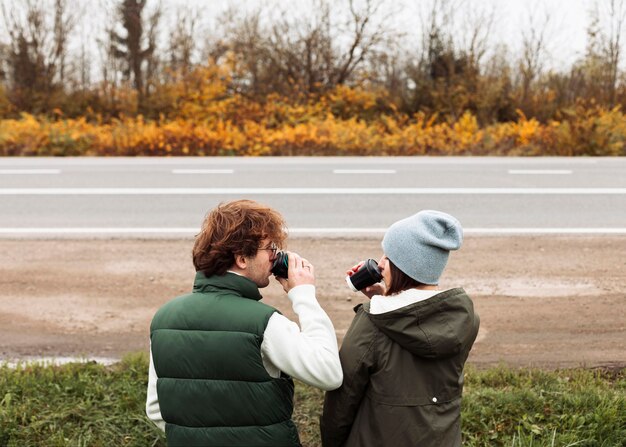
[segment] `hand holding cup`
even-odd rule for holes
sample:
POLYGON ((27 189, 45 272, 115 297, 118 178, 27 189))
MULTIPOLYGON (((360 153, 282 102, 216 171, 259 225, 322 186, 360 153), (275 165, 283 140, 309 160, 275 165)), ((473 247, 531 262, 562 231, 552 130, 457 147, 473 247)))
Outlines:
POLYGON ((285 252, 287 259, 287 278, 276 275, 276 279, 280 282, 284 290, 288 293, 293 288, 300 285, 309 284, 314 285, 315 283, 314 267, 309 261, 301 257, 297 254, 293 252, 285 252))
POLYGON ((370 298, 374 295, 384 293, 385 287, 379 283, 383 278, 377 263, 374 259, 367 259, 354 266, 346 272, 346 282, 352 291, 360 291, 370 298))

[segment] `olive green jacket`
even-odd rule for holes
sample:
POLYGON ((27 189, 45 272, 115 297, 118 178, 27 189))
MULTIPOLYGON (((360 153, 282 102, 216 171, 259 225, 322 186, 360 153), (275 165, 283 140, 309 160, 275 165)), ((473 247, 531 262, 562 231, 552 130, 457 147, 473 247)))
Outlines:
POLYGON ((460 408, 463 385, 463 368, 478 332, 479 319, 473 308, 472 302, 463 289, 457 288, 439 293, 429 298, 392 311, 379 314, 370 314, 369 302, 355 307, 356 315, 344 339, 340 354, 344 375, 343 385, 337 390, 326 393, 321 424, 323 446, 372 447, 388 446, 399 447, 438 447, 459 446, 461 442, 460 408))

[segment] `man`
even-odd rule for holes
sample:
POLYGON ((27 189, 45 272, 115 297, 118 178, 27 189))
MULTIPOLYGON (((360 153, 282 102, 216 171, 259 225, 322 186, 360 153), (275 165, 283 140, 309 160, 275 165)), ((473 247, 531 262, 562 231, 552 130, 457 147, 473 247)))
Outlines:
POLYGON ((193 248, 193 263, 197 271, 192 293, 172 299, 158 310, 151 323, 151 352, 146 409, 148 417, 165 432, 169 446, 300 446, 298 432, 292 420, 294 386, 291 377, 325 390, 337 389, 343 382, 334 327, 315 298, 314 267, 296 253, 288 252, 288 279, 277 278, 287 293, 302 329, 271 307, 262 303, 259 289, 269 285, 273 261, 286 239, 285 222, 278 212, 250 200, 241 200, 220 204, 207 215, 193 248))

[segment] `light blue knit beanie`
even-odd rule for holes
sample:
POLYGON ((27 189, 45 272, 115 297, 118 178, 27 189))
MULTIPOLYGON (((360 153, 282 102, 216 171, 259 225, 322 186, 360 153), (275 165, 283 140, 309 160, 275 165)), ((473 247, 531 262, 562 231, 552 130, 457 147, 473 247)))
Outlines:
POLYGON ((382 247, 389 260, 403 272, 412 278, 424 284, 434 285, 438 283, 441 275, 447 263, 450 250, 456 250, 460 248, 463 238, 463 231, 460 223, 452 216, 442 212, 430 210, 423 210, 414 215, 394 223, 386 232, 382 242, 382 247))

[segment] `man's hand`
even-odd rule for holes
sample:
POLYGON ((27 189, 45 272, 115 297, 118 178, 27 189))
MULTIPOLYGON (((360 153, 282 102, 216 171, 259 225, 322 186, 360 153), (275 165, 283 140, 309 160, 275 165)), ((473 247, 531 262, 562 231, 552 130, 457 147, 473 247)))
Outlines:
POLYGON ((301 257, 297 254, 293 252, 287 252, 288 258, 288 279, 275 277, 281 284, 284 290, 288 293, 293 288, 300 285, 309 284, 314 285, 315 282, 314 269, 313 265, 307 260, 301 257))

